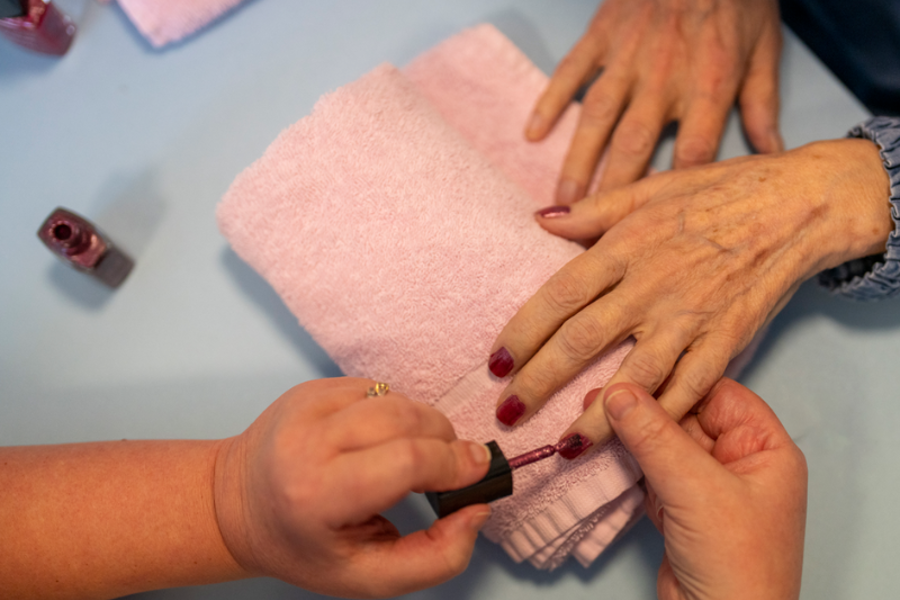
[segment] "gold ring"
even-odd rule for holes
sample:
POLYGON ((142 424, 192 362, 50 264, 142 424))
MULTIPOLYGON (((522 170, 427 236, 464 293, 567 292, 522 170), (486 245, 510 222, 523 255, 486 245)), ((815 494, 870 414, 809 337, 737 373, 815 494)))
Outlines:
POLYGON ((389 384, 381 382, 376 382, 372 387, 368 388, 366 395, 368 397, 378 397, 385 396, 390 390, 389 384))

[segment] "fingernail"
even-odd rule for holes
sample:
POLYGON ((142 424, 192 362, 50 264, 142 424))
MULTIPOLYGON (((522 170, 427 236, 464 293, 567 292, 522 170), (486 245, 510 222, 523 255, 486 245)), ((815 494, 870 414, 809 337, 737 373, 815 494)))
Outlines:
POLYGON ((492 458, 491 450, 485 445, 473 442, 469 444, 469 451, 473 461, 477 465, 488 464, 492 458))
POLYGON ((534 113, 531 117, 526 129, 526 136, 529 138, 537 138, 543 130, 545 122, 544 118, 539 113, 534 113))
POLYGON ((540 210, 535 213, 542 218, 552 218, 567 215, 570 213, 570 207, 566 206, 551 206, 540 210))
POLYGON ((581 186, 576 181, 569 179, 564 179, 560 181, 557 189, 556 198, 556 205, 569 205, 580 199, 579 196, 581 186))
POLYGON ((579 456, 594 444, 588 438, 579 433, 572 433, 561 440, 557 445, 557 451, 559 455, 566 459, 571 460, 579 456))
POLYGON ((473 530, 478 531, 482 528, 491 515, 491 511, 488 507, 487 509, 477 512, 471 516, 469 524, 473 530))
POLYGON ((515 365, 512 357, 505 347, 502 347, 489 357, 489 370, 497 377, 504 377, 510 373, 515 365))
POLYGON ((502 423, 508 426, 512 426, 524 415, 526 408, 516 395, 511 395, 497 408, 496 415, 497 419, 502 423))
POLYGON ((600 387, 589 391, 585 396, 583 402, 583 409, 586 410, 595 402, 597 398, 600 394, 604 388, 600 387))
POLYGON ((617 390, 605 399, 605 408, 608 415, 614 419, 621 420, 626 417, 631 410, 637 405, 637 397, 631 391, 626 388, 622 388, 617 390))

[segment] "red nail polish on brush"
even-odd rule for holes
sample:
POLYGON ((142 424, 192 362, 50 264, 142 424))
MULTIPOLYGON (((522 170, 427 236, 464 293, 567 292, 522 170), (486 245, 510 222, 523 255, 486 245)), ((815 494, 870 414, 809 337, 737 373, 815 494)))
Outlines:
POLYGON ((48 0, 0 0, 0 34, 18 45, 36 52, 54 55, 64 55, 69 48, 76 32, 76 27, 73 21, 48 0))
POLYGON ((90 222, 81 216, 62 208, 57 208, 43 223, 36 234, 50 250, 65 262, 77 270, 89 274, 106 285, 113 288, 118 287, 130 272, 134 264, 132 259, 116 246, 90 222))

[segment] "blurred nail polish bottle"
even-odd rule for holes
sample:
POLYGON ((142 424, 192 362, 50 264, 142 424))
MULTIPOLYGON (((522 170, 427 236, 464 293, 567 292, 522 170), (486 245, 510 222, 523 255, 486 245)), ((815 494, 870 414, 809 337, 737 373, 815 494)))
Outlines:
POLYGON ((90 222, 75 213, 58 207, 45 221, 38 231, 38 236, 50 250, 75 269, 89 274, 111 288, 117 288, 130 272, 134 264, 132 259, 116 246, 90 222))
POLYGON ((27 49, 44 54, 63 55, 69 49, 76 31, 76 26, 72 20, 58 9, 50 0, 0 0, 0 33, 9 40, 27 49))

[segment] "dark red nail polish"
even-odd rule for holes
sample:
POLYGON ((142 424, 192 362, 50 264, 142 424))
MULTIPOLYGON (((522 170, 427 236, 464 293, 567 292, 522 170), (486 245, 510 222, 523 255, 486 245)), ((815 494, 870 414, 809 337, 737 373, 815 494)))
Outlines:
POLYGON ((561 216, 566 215, 570 213, 570 207, 566 206, 551 206, 540 210, 535 213, 542 218, 552 218, 561 216))
POLYGON ((130 272, 134 264, 131 258, 116 246, 90 222, 77 214, 62 208, 57 208, 45 221, 37 232, 38 236, 51 251, 75 269, 91 275, 109 287, 118 287, 130 272))
POLYGON ((496 414, 498 420, 502 423, 508 426, 512 426, 524 415, 526 408, 516 395, 512 395, 505 400, 497 409, 496 414))
POLYGON ((32 51, 54 55, 63 55, 69 49, 77 28, 70 18, 57 9, 52 2, 41 0, 0 0, 1 14, 7 18, 0 18, 0 34, 14 43, 32 51))
POLYGON ((590 440, 581 434, 577 433, 573 433, 562 439, 557 445, 557 450, 560 456, 566 459, 571 460, 579 456, 594 444, 590 440))
POLYGON ((496 377, 504 377, 510 373, 515 365, 512 357, 505 347, 502 347, 489 357, 489 369, 496 377))

